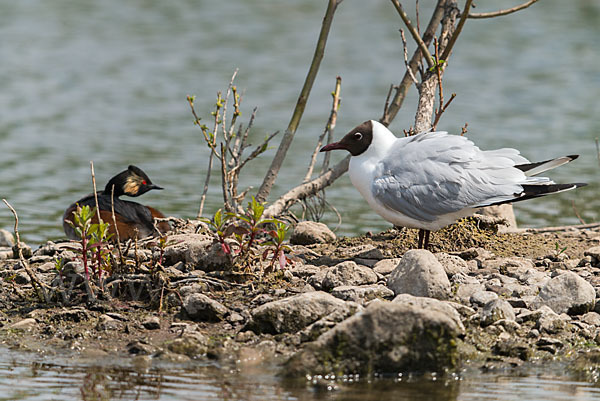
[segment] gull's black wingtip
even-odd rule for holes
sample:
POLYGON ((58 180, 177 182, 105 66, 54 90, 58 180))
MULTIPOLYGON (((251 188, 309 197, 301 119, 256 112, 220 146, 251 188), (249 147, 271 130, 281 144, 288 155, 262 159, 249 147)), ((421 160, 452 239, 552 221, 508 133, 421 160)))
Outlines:
POLYGON ((572 160, 576 160, 579 156, 580 155, 567 155, 566 157, 570 158, 572 160))

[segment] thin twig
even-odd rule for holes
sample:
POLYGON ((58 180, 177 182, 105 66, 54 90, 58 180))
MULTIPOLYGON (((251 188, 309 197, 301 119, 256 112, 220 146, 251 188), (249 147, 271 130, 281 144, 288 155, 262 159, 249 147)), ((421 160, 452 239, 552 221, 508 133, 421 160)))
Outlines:
POLYGON ((530 0, 530 1, 514 7, 507 9, 499 10, 494 12, 480 13, 470 13, 468 18, 478 19, 491 18, 507 15, 521 10, 527 8, 539 0, 530 0))
POLYGON ((388 114, 388 112, 390 104, 390 100, 392 92, 395 88, 397 91, 398 87, 393 84, 391 84, 385 101, 383 114, 384 116, 388 114))
MULTIPOLYGON (((322 146, 324 137, 329 133, 329 137, 332 137, 337 119, 337 113, 340 101, 341 77, 337 76, 336 81, 335 88, 332 94, 333 99, 330 114, 326 125, 322 133, 319 137, 315 148, 312 154, 307 171, 303 180, 303 183, 308 182, 311 178, 319 151, 322 146)), ((329 152, 326 153, 322 171, 326 170, 329 160, 327 156, 329 156, 329 152)))
POLYGON ((102 221, 100 215, 100 211, 97 193, 96 181, 95 176, 93 161, 90 161, 91 173, 93 188, 93 190, 95 201, 98 223, 99 225, 102 221))
POLYGON ((586 224, 586 223, 582 217, 580 215, 578 211, 574 200, 571 201, 573 210, 576 216, 577 217, 581 224, 586 224))
POLYGON ((461 129, 461 136, 463 136, 468 132, 467 127, 468 127, 468 123, 466 121, 465 124, 461 129))
POLYGON ((3 201, 11 211, 15 219, 14 228, 16 239, 16 243, 17 253, 20 261, 29 277, 36 292, 41 302, 45 302, 44 289, 46 286, 42 283, 34 272, 30 269, 29 265, 23 256, 23 252, 21 246, 20 235, 18 229, 18 222, 19 224, 18 216, 16 211, 9 203, 6 199, 2 199, 3 201))
POLYGON ((342 0, 329 0, 327 9, 322 24, 320 33, 309 71, 306 78, 291 119, 277 151, 258 191, 256 197, 257 201, 264 202, 268 197, 294 137, 296 131, 299 125, 303 114, 313 85, 320 67, 335 12, 342 0))
POLYGON ((402 6, 398 0, 391 0, 393 4, 418 46, 429 67, 429 68, 433 67, 433 60, 432 56, 427 47, 425 43, 418 32, 412 24, 402 6))
POLYGON ((115 211, 114 206, 114 192, 115 186, 113 183, 111 190, 111 209, 112 219, 114 227, 117 240, 117 248, 119 256, 120 267, 122 267, 125 263, 124 259, 121 245, 121 241, 116 219, 115 211))
POLYGON ((600 166, 600 146, 598 137, 596 137, 595 140, 597 154, 597 158, 600 166))
MULTIPOLYGON (((392 122, 400 109, 405 99, 409 89, 414 83, 407 70, 402 78, 400 84, 396 87, 396 91, 389 107, 379 120, 383 124, 387 126, 392 122)), ((446 4, 448 0, 438 0, 437 4, 434 10, 427 27, 422 37, 425 44, 429 45, 434 36, 443 17, 446 4)), ((409 62, 410 68, 414 75, 417 70, 422 57, 421 52, 418 48, 413 54, 409 62)))
POLYGON ((265 148, 269 142, 277 135, 279 134, 279 131, 276 131, 264 139, 260 146, 259 144, 253 152, 237 166, 230 171, 235 171, 236 173, 244 167, 246 163, 247 163, 255 158, 268 149, 265 148))
POLYGON ((552 227, 532 228, 523 229, 525 232, 532 233, 544 233, 553 232, 568 231, 574 229, 589 229, 596 228, 600 227, 600 223, 588 223, 590 224, 570 225, 552 227))
POLYGON ((442 69, 444 69, 447 64, 447 60, 449 57, 453 47, 457 39, 460 34, 468 16, 469 16, 470 9, 472 4, 472 0, 466 0, 465 6, 455 30, 447 44, 444 50, 440 59, 443 63, 442 69))
MULTIPOLYGON (((408 73, 416 87, 418 88, 419 84, 419 83, 409 65, 408 59, 408 55, 407 44, 404 32, 401 28, 400 31, 403 46, 404 62, 408 73)), ((387 105, 388 100, 386 98, 386 107, 387 105)), ((389 95, 388 93, 388 97, 389 99, 389 95)))

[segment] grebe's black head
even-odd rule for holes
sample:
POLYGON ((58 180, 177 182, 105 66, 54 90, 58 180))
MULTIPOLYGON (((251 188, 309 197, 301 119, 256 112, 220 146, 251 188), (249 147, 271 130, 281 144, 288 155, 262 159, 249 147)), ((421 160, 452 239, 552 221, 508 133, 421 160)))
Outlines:
POLYGON ((148 176, 138 167, 130 165, 128 169, 114 176, 107 184, 103 193, 110 194, 114 184, 114 197, 118 197, 122 195, 127 195, 133 197, 139 196, 153 189, 164 189, 161 187, 153 184, 148 176))

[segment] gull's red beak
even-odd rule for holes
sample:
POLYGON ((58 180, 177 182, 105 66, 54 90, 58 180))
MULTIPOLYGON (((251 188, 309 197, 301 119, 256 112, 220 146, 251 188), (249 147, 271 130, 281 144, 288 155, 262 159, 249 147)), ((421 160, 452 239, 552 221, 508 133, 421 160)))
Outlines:
POLYGON ((335 142, 333 143, 332 143, 322 147, 320 150, 320 152, 324 152, 333 150, 342 149, 346 150, 347 149, 344 144, 343 144, 340 142, 335 142))

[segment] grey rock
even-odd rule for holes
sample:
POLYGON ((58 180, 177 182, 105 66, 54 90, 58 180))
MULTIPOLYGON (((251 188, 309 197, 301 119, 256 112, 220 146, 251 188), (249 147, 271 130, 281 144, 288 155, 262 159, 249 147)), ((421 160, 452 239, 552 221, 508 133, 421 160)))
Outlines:
POLYGON ((594 266, 598 265, 598 263, 600 260, 600 246, 597 246, 590 248, 584 252, 584 256, 589 258, 587 261, 591 262, 594 266))
POLYGON ((2 260, 11 259, 13 256, 13 252, 11 248, 2 248, 4 249, 0 249, 0 260, 2 260))
POLYGON ((508 232, 514 230, 518 228, 512 204, 502 204, 504 205, 499 205, 489 206, 481 209, 477 212, 483 216, 492 217, 496 222, 498 232, 508 232))
POLYGON ((390 299, 394 297, 394 293, 388 287, 381 285, 365 285, 361 286, 342 286, 336 287, 332 290, 331 294, 337 298, 347 301, 352 301, 363 304, 377 298, 386 299, 390 299))
POLYGON ((251 330, 257 333, 267 333, 271 334, 288 333, 295 333, 331 313, 340 310, 345 311, 349 309, 356 309, 355 304, 350 304, 327 293, 319 291, 309 292, 267 303, 256 308, 251 311, 251 318, 243 330, 251 330))
POLYGON ((194 293, 184 298, 183 303, 183 307, 190 318, 199 321, 207 321, 214 322, 223 320, 229 311, 227 308, 217 301, 210 298, 204 294, 194 293))
POLYGON ((373 301, 365 310, 350 317, 322 335, 315 341, 308 344, 286 363, 286 373, 294 378, 306 374, 326 374, 333 370, 341 374, 357 373, 364 374, 375 372, 388 373, 419 371, 441 371, 454 368, 458 362, 456 340, 463 332, 453 319, 438 310, 430 310, 414 305, 382 301, 373 301))
POLYGON ((177 234, 169 237, 169 242, 173 244, 165 248, 164 259, 166 265, 173 265, 179 262, 183 262, 187 265, 192 266, 197 269, 206 271, 221 270, 229 270, 232 266, 231 258, 224 253, 220 243, 216 242, 213 238, 204 234, 177 234))
POLYGON ((600 326, 600 314, 599 314, 595 312, 589 312, 581 316, 581 321, 582 321, 590 325, 596 326, 600 326))
POLYGON ((7 230, 3 229, 0 229, 0 247, 8 247, 12 248, 15 243, 15 240, 12 233, 7 230))
POLYGON ((548 306, 557 313, 567 313, 571 315, 583 314, 593 309, 595 302, 595 291, 592 285, 573 272, 565 272, 549 280, 541 290, 534 305, 537 309, 544 304, 548 306))
POLYGON ((308 264, 296 264, 293 268, 289 270, 294 276, 303 278, 305 277, 309 277, 320 272, 321 268, 320 267, 308 264))
POLYGON ((440 312, 451 318, 456 326, 462 331, 464 331, 464 327, 461 320, 461 317, 455 306, 456 304, 451 302, 438 300, 433 298, 415 296, 408 294, 400 294, 394 298, 392 302, 419 307, 425 310, 435 310, 440 312))
POLYGON ((360 285, 373 284, 377 282, 377 276, 373 270, 365 266, 359 265, 352 261, 346 261, 325 269, 314 275, 309 278, 309 283, 318 289, 329 290, 339 286, 350 285, 360 285))
POLYGON ((170 351, 174 353, 187 356, 191 358, 196 358, 205 355, 208 349, 208 338, 200 333, 194 332, 192 333, 186 333, 180 337, 165 343, 166 348, 170 351))
POLYGON ((33 318, 26 318, 11 324, 7 326, 3 327, 3 329, 7 329, 18 330, 26 331, 31 330, 37 327, 37 321, 33 318))
POLYGON ((143 327, 149 330, 155 330, 160 329, 160 319, 156 316, 151 316, 147 318, 142 322, 143 327))
POLYGON ((460 315, 463 318, 468 318, 476 314, 476 313, 475 309, 457 302, 447 301, 442 301, 446 304, 449 305, 455 309, 460 315))
POLYGON ((426 250, 409 250, 405 254, 398 265, 389 276, 387 285, 396 295, 404 293, 419 296, 441 299, 445 299, 449 298, 450 292, 450 283, 443 267, 432 253, 426 250))
POLYGON ((126 347, 129 354, 136 355, 148 355, 152 354, 156 351, 156 347, 153 346, 142 340, 138 340, 140 341, 135 341, 128 343, 126 347))
POLYGON ((388 259, 383 259, 379 261, 373 266, 373 270, 374 272, 385 276, 386 275, 390 274, 398 264, 400 262, 401 258, 392 258, 388 259))
POLYGON ((333 311, 305 328, 299 332, 299 339, 301 343, 315 340, 322 334, 336 326, 339 323, 356 313, 362 310, 362 307, 358 304, 352 302, 348 302, 348 308, 341 308, 333 311))
MULTIPOLYGON (((30 246, 23 242, 20 243, 21 252, 24 258, 26 259, 30 258, 33 254, 32 248, 30 246)), ((13 258, 15 259, 19 259, 19 257, 18 248, 16 244, 12 247, 13 254, 13 258)))
POLYGON ((386 255, 382 254, 384 253, 374 245, 370 244, 366 244, 364 245, 360 245, 344 249, 344 255, 349 258, 368 259, 381 260, 386 258, 386 255))
POLYGON ((470 298, 470 303, 477 306, 483 306, 492 301, 498 299, 498 295, 496 293, 489 291, 477 291, 472 294, 470 298))
POLYGON ((562 332, 566 327, 566 321, 559 315, 547 306, 544 305, 536 311, 537 319, 535 327, 539 332, 550 334, 556 334, 562 332))
POLYGON ((466 261, 459 257, 455 255, 451 255, 446 253, 436 253, 435 256, 440 263, 443 267, 448 277, 451 278, 455 275, 459 273, 465 274, 465 275, 469 273, 470 269, 466 261))
POLYGON ((324 223, 309 221, 302 221, 297 224, 290 238, 290 243, 296 245, 308 245, 318 243, 328 243, 336 240, 336 236, 324 223))
POLYGON ((504 319, 515 320, 515 314, 513 309, 511 305, 506 301, 502 299, 496 299, 489 302, 484 306, 480 312, 481 320, 481 325, 485 327, 494 323, 499 320, 504 319))
POLYGON ((195 283, 193 284, 184 286, 179 289, 179 293, 181 296, 181 298, 185 298, 189 295, 196 293, 202 293, 207 292, 208 288, 207 284, 201 283, 195 283))
POLYGON ((116 319, 112 317, 105 314, 104 314, 99 317, 98 322, 96 326, 96 329, 100 331, 116 330, 120 328, 121 327, 121 323, 116 319))
POLYGON ((20 270, 16 272, 14 276, 14 281, 18 284, 28 284, 31 280, 28 274, 23 270, 20 270))

